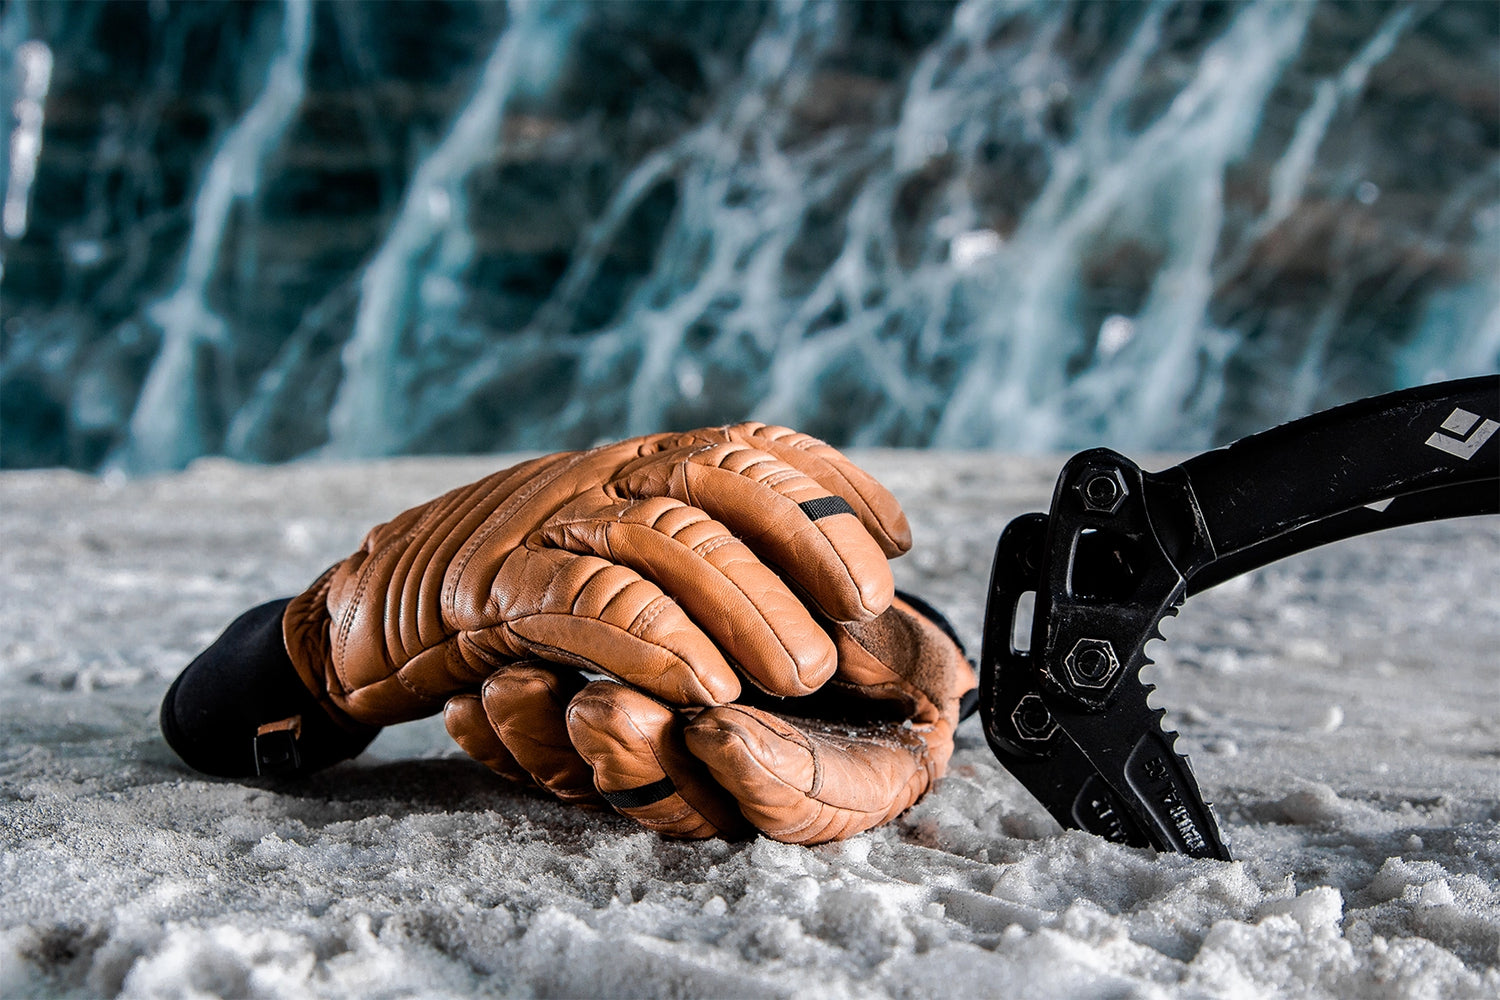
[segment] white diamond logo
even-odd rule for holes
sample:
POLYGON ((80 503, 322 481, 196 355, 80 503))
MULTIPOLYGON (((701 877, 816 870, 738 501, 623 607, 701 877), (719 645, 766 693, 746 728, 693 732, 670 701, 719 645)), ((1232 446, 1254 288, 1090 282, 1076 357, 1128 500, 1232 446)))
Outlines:
POLYGON ((1461 408, 1455 408, 1440 426, 1440 430, 1432 433, 1426 440, 1425 444, 1465 461, 1469 460, 1500 428, 1500 424, 1491 419, 1484 419, 1481 423, 1479 416, 1461 408))

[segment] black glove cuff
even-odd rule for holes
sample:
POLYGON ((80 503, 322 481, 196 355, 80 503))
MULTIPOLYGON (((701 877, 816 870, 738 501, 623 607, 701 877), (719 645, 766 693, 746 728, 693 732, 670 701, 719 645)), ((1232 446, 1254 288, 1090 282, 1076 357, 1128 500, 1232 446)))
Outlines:
POLYGON ((348 730, 333 721, 303 684, 286 651, 282 631, 282 614, 290 599, 280 599, 253 608, 236 619, 214 643, 196 657, 171 685, 161 705, 160 724, 165 740, 185 763, 203 773, 228 778, 309 773, 358 755, 380 730, 377 726, 348 730))

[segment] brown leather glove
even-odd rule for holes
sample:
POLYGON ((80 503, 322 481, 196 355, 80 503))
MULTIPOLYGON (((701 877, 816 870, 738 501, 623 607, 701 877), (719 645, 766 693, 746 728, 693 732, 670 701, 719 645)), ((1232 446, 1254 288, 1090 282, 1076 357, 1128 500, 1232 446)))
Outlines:
POLYGON ((779 841, 808 844, 840 839, 887 822, 909 807, 942 775, 951 754, 963 696, 976 686, 974 674, 956 641, 929 616, 899 597, 885 613, 865 623, 829 623, 839 662, 833 678, 816 694, 771 705, 771 698, 680 712, 632 687, 611 681, 586 682, 577 672, 538 662, 513 664, 494 673, 478 694, 464 693, 449 700, 444 717, 451 735, 470 755, 513 781, 534 782, 570 803, 602 800, 651 829, 676 837, 701 837, 742 832, 747 824, 779 841))
MULTIPOLYGON (((473 691, 505 665, 534 658, 605 673, 673 706, 725 706, 741 696, 741 674, 766 693, 790 697, 817 691, 833 674, 838 662, 834 641, 808 608, 830 621, 869 621, 888 609, 895 589, 887 561, 910 545, 906 519, 891 494, 831 447, 787 428, 750 424, 650 435, 585 451, 540 457, 446 494, 370 531, 359 551, 332 567, 282 615, 286 649, 301 681, 333 719, 352 728, 386 725, 437 712, 454 693, 473 691)), ((520 700, 540 698, 546 680, 511 667, 489 689, 520 700)))

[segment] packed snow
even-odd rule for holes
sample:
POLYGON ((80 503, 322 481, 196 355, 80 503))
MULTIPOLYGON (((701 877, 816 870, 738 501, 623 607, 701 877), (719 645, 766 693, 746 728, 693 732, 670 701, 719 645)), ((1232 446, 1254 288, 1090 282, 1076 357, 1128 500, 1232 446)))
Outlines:
MULTIPOLYGON (((173 675, 241 609, 302 588, 377 520, 510 460, 501 457, 263 468, 207 460, 171 477, 128 481, 52 471, 0 475, 0 811, 0 995, 165 997, 638 996, 962 997, 1497 997, 1500 986, 1500 520, 1466 520, 1399 529, 1296 557, 1192 599, 1154 649, 1160 694, 1241 859, 1227 864, 1129 849, 1059 828, 989 754, 976 720, 965 722, 948 779, 894 824, 841 843, 806 849, 767 841, 668 842, 611 813, 582 811, 506 785, 456 751, 435 719, 386 731, 362 758, 295 785, 206 779, 179 764, 156 731, 156 705, 173 675)), ((904 500, 917 548, 896 564, 898 582, 948 611, 975 654, 992 545, 1010 516, 1045 507, 1060 460, 869 451, 858 457, 904 500)))

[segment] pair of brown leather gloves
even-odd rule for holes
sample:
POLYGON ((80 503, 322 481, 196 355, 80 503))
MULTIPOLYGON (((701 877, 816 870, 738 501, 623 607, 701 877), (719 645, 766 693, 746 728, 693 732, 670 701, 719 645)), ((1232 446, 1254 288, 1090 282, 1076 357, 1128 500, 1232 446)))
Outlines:
POLYGON ((357 754, 381 727, 443 711, 448 730, 466 752, 507 779, 539 786, 564 801, 609 805, 655 831, 684 838, 759 831, 784 842, 811 843, 839 839, 888 821, 912 805, 945 770, 964 698, 975 688, 975 675, 945 621, 918 600, 896 595, 888 561, 911 546, 907 521, 892 494, 835 449, 787 428, 749 423, 645 437, 531 460, 443 495, 371 530, 359 550, 329 569, 302 595, 249 611, 178 677, 162 706, 162 727, 171 745, 194 768, 227 776, 305 772, 357 754))

